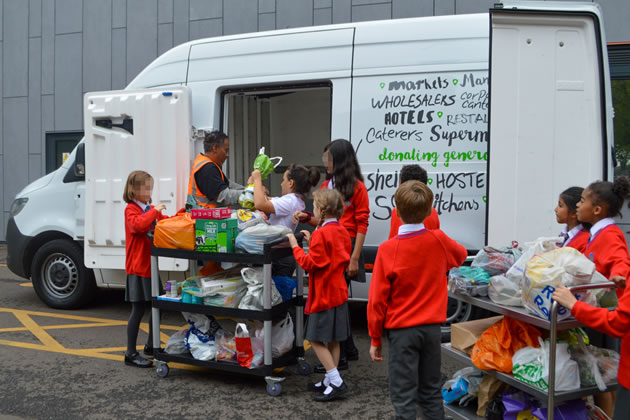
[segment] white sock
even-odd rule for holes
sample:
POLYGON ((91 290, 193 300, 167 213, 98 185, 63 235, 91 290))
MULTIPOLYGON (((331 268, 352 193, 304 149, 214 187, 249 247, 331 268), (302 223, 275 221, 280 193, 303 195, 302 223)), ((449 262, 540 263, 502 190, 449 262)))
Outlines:
POLYGON ((315 386, 319 387, 323 385, 323 386, 328 387, 328 386, 330 383, 330 379, 328 375, 328 373, 327 372, 323 380, 315 384, 315 386))
POLYGON ((327 371, 326 375, 329 379, 331 384, 335 385, 336 387, 340 386, 343 382, 343 381, 337 369, 338 368, 334 368, 329 371, 327 371))

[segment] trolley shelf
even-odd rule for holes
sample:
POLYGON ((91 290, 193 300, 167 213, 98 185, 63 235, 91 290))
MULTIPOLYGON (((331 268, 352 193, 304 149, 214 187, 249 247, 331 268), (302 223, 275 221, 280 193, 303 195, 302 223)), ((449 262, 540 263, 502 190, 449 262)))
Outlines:
POLYGON ((152 306, 156 308, 177 312, 188 312, 220 316, 233 318, 264 321, 267 320, 277 320, 283 317, 291 307, 298 304, 298 298, 296 297, 290 300, 277 305, 269 310, 247 310, 208 305, 185 303, 162 300, 155 298, 152 299, 152 306))
POLYGON ((235 363, 216 361, 207 361, 195 359, 191 354, 169 354, 162 351, 155 354, 155 359, 160 361, 186 364, 193 365, 210 369, 225 371, 233 373, 258 376, 262 377, 272 375, 273 369, 288 366, 296 363, 297 352, 297 347, 279 357, 273 359, 272 367, 264 365, 258 368, 250 369, 239 365, 235 363))
POLYGON ((459 407, 456 402, 454 404, 444 405, 445 414, 450 416, 457 420, 485 420, 485 417, 480 417, 476 415, 476 403, 472 403, 472 404, 466 407, 459 407))
POLYGON ((273 246, 265 245, 265 254, 233 253, 224 253, 212 252, 194 251, 179 249, 159 248, 152 246, 151 251, 151 255, 155 256, 164 257, 205 261, 226 262, 263 265, 264 264, 269 264, 276 259, 288 256, 293 255, 291 247, 285 246, 273 246))
MULTIPOLYGON (((521 307, 507 306, 497 304, 486 297, 473 297, 454 292, 449 291, 448 295, 451 298, 459 300, 481 308, 519 320, 543 329, 550 330, 551 326, 550 321, 541 318, 528 312, 525 308, 521 307)), ((580 322, 574 319, 569 319, 557 322, 556 330, 566 330, 582 326, 580 322)))
MULTIPOLYGON (((513 375, 491 370, 484 370, 483 372, 496 378, 514 387, 523 391, 541 401, 547 401, 548 397, 548 393, 541 390, 533 386, 518 380, 513 375)), ((593 394, 600 393, 599 389, 594 385, 589 387, 583 387, 577 390, 567 391, 556 391, 554 395, 555 401, 560 402, 574 399, 593 394)), ((456 349, 452 348, 451 343, 442 343, 442 353, 447 355, 459 361, 471 366, 473 365, 469 355, 456 349)), ((608 385, 607 391, 614 391, 617 387, 617 383, 615 382, 608 385)))

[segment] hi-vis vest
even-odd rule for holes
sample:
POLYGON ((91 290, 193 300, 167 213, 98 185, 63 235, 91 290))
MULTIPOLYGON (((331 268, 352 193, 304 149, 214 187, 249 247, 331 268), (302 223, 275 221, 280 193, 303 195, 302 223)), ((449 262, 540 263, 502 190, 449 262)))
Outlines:
POLYGON ((226 180, 224 174, 219 165, 218 165, 209 158, 203 154, 199 154, 193 163, 189 180, 187 200, 186 204, 192 206, 192 208, 215 208, 221 206, 218 202, 207 197, 200 191, 196 183, 195 175, 205 164, 211 163, 215 165, 219 170, 222 180, 226 180))

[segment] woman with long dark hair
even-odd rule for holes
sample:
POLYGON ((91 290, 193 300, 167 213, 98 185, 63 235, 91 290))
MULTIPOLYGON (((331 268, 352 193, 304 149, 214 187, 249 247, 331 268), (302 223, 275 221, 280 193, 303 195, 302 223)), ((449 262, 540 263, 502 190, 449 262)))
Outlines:
MULTIPOLYGON (((324 164, 327 168, 327 180, 321 185, 321 189, 335 189, 340 192, 344 199, 344 212, 339 221, 346 229, 350 235, 352 243, 352 252, 349 264, 346 270, 346 280, 350 289, 350 281, 366 282, 362 251, 368 226, 369 214, 369 199, 355 152, 351 143, 344 139, 338 139, 333 141, 325 147, 322 158, 324 164)), ((338 369, 343 370, 347 368, 347 360, 358 360, 358 352, 351 335, 347 341, 341 343, 341 355, 338 369)), ((306 212, 295 212, 294 219, 317 226, 320 220, 306 212)), ((317 366, 316 371, 323 369, 317 366)))

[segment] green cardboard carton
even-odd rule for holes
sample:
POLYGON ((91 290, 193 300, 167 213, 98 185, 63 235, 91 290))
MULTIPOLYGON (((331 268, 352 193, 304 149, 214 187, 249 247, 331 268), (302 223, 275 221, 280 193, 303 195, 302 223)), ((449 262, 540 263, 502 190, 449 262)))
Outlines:
POLYGON ((238 221, 235 219, 223 219, 219 220, 201 219, 195 219, 196 235, 196 249, 199 251, 227 253, 233 253, 235 240, 238 232, 238 221))

